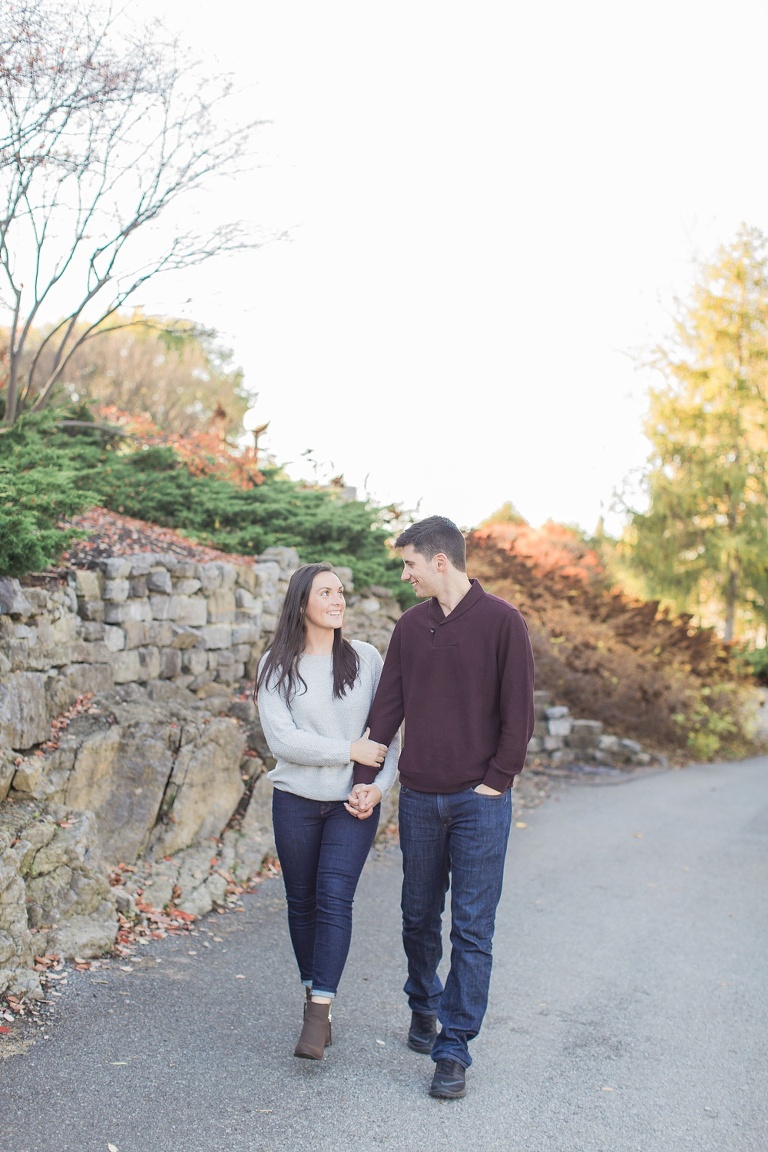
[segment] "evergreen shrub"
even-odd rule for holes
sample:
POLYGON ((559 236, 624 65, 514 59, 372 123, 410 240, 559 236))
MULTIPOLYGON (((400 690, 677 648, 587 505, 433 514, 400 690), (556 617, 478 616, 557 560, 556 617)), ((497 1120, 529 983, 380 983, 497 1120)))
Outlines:
POLYGON ((273 545, 294 546, 305 563, 323 560, 351 567, 357 588, 379 583, 401 596, 400 567, 386 549, 388 510, 359 501, 342 500, 333 489, 309 488, 289 479, 277 468, 262 468, 263 483, 246 489, 216 475, 195 475, 171 446, 140 447, 125 438, 108 438, 96 428, 61 428, 62 412, 48 411, 24 417, 0 436, 0 575, 23 575, 51 564, 74 533, 58 526, 59 521, 95 505, 176 530, 196 542, 235 554, 256 555, 273 545))
POLYGON ((87 473, 82 462, 70 457, 50 441, 56 422, 49 412, 40 418, 24 417, 0 436, 0 576, 16 577, 45 568, 77 533, 59 527, 60 522, 98 502, 97 491, 84 483, 87 473))

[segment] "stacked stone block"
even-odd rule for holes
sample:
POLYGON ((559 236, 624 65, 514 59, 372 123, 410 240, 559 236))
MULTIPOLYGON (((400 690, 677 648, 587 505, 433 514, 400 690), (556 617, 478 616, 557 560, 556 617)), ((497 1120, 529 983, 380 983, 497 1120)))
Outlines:
POLYGON ((131 557, 116 557, 103 562, 101 571, 77 571, 75 577, 79 615, 86 624, 88 635, 103 642, 110 651, 114 683, 144 683, 156 679, 167 679, 194 692, 214 682, 232 684, 252 673, 261 650, 265 591, 272 600, 275 562, 268 557, 253 564, 235 565, 223 562, 197 563, 160 555, 142 554, 131 557))
POLYGON ((546 764, 555 767, 577 764, 587 764, 611 766, 644 766, 651 763, 652 758, 638 742, 604 733, 603 724, 598 721, 572 718, 568 707, 551 704, 551 693, 544 691, 535 691, 535 722, 534 735, 529 743, 527 761, 529 765, 546 764))

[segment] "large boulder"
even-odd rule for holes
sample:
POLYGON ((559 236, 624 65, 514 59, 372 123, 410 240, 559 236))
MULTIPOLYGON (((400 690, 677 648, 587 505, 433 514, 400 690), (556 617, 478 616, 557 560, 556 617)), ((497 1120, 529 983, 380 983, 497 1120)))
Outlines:
POLYGON ((0 994, 6 991, 41 995, 39 982, 32 968, 34 956, 56 952, 65 958, 101 955, 113 945, 118 927, 115 903, 104 863, 96 847, 95 820, 91 813, 74 814, 62 807, 17 801, 0 806, 0 994))
POLYGON ((229 699, 217 685, 208 701, 163 680, 145 686, 122 685, 94 699, 89 711, 73 718, 58 736, 58 744, 46 756, 30 755, 16 767, 11 794, 64 805, 73 812, 91 812, 96 818, 94 832, 100 852, 110 864, 133 863, 141 855, 164 856, 221 833, 240 802, 244 787, 240 767, 246 738, 235 720, 217 713, 228 708, 229 699))
POLYGON ((167 855, 189 847, 195 842, 219 836, 236 809, 244 791, 240 765, 245 745, 244 735, 235 722, 227 717, 218 717, 184 726, 180 744, 168 782, 159 821, 151 837, 150 852, 155 857, 167 855))
POLYGON ((236 826, 226 831, 223 838, 224 848, 232 855, 231 869, 239 883, 248 884, 260 871, 265 857, 276 855, 274 832, 271 813, 273 786, 265 773, 256 779, 243 819, 236 826))

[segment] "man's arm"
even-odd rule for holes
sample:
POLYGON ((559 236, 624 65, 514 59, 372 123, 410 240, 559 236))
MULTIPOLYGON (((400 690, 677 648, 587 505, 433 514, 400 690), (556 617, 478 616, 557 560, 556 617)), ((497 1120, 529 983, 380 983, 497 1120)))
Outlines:
MULTIPOLYGON (((390 746, 403 721, 404 711, 401 664, 401 630, 398 622, 392 635, 369 714, 367 725, 370 729, 370 738, 380 743, 390 746), (386 740, 381 736, 373 733, 389 733, 386 740)), ((354 785, 374 783, 379 770, 354 762, 354 785)))
POLYGON ((512 785, 514 778, 523 768, 529 743, 534 727, 534 665, 533 654, 527 627, 521 615, 516 612, 509 614, 502 628, 499 653, 500 669, 500 690, 501 734, 498 747, 482 783, 497 792, 504 792, 512 785))

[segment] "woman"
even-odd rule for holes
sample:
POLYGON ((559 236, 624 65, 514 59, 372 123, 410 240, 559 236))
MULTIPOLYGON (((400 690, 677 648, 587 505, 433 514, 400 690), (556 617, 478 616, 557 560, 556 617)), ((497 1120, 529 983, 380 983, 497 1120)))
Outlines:
POLYGON ((365 725, 384 662, 375 648, 365 642, 344 640, 342 631, 345 603, 342 583, 328 564, 308 564, 292 575, 272 643, 260 664, 256 688, 262 726, 276 765, 268 774, 274 784, 273 817, 276 845, 285 883, 290 936, 306 993, 304 1023, 294 1056, 320 1060, 331 1041, 331 1009, 350 946, 354 892, 377 829, 381 799, 394 781, 399 751, 398 739, 388 748, 370 740, 365 725), (373 786, 374 808, 359 811, 347 801, 353 794, 353 761, 380 769, 373 786))

